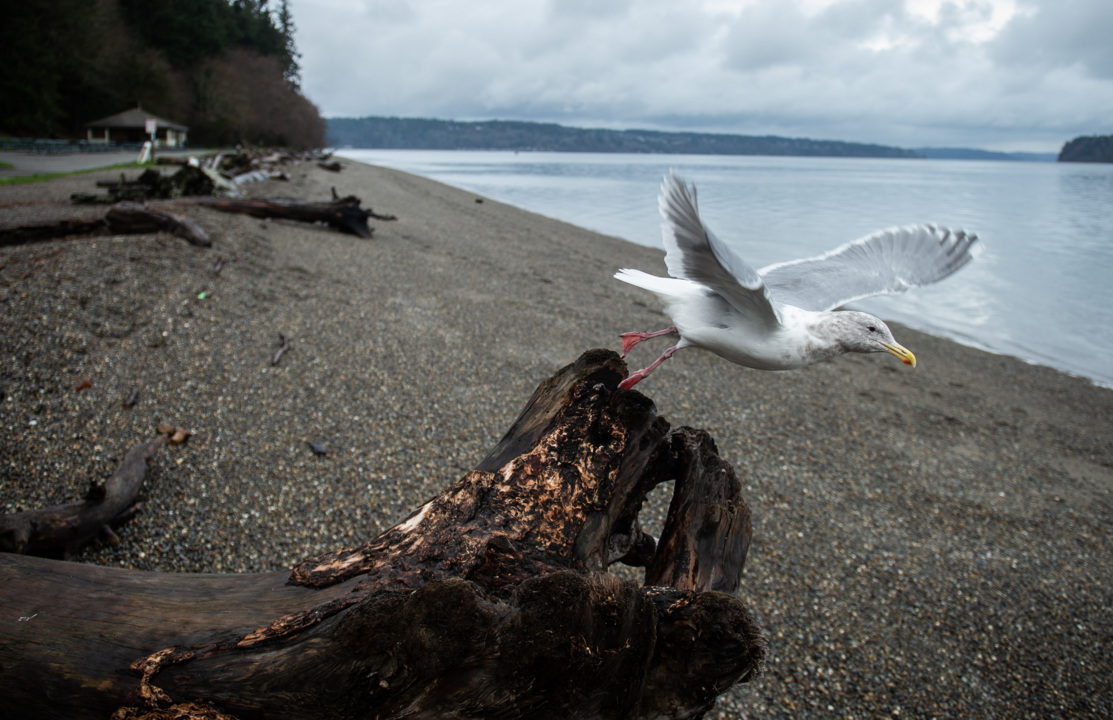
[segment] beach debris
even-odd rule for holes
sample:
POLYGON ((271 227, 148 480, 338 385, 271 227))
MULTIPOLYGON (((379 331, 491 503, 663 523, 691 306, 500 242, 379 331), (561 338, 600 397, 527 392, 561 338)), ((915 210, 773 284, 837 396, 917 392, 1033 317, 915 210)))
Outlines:
POLYGON ((123 200, 137 201, 176 198, 188 196, 217 196, 238 197, 242 195, 241 186, 247 183, 271 180, 289 180, 291 175, 283 168, 290 163, 327 158, 318 152, 297 153, 281 151, 265 151, 244 143, 237 152, 221 152, 200 156, 178 157, 159 157, 158 164, 177 168, 172 174, 164 174, 160 168, 148 168, 131 181, 122 172, 119 180, 97 181, 95 185, 106 190, 108 194, 73 193, 70 201, 81 204, 110 204, 123 200))
POLYGON ((123 403, 123 409, 131 409, 137 402, 139 394, 139 388, 135 385, 131 390, 123 403))
POLYGON ((97 181, 96 185, 107 190, 106 196, 87 193, 71 193, 71 201, 77 204, 112 204, 123 200, 138 201, 161 199, 171 199, 185 196, 218 195, 239 196, 240 192, 237 184, 229 177, 215 169, 185 164, 171 175, 164 175, 159 169, 149 168, 133 180, 129 180, 122 173, 119 181, 97 181))
POLYGON ((238 261, 240 259, 240 255, 238 253, 231 257, 219 256, 214 266, 214 274, 219 275, 225 263, 238 261))
POLYGON ((73 218, 20 225, 0 226, 0 246, 9 246, 72 237, 117 234, 140 234, 167 231, 185 239, 192 244, 203 247, 211 247, 211 241, 206 232, 192 220, 166 211, 150 208, 136 202, 124 201, 112 206, 103 218, 73 218))
POLYGON ((80 392, 88 388, 93 387, 93 382, 89 376, 85 376, 72 386, 72 391, 80 392))
POLYGON ((289 348, 289 344, 286 335, 282 333, 278 333, 279 346, 272 360, 272 366, 277 366, 282 356, 289 348))
POLYGON ((342 169, 342 164, 338 161, 334 161, 330 162, 318 162, 318 167, 329 171, 339 173, 342 169))
POLYGON ((256 198, 246 199, 228 199, 204 198, 197 201, 200 205, 223 212, 247 215, 258 218, 274 218, 313 223, 324 223, 336 229, 365 239, 372 237, 373 230, 367 225, 367 219, 375 214, 371 210, 360 208, 361 200, 354 196, 348 196, 329 203, 308 203, 279 199, 256 198))
POLYGON ((109 228, 112 232, 120 234, 134 234, 151 233, 165 230, 180 237, 199 247, 211 247, 212 241, 204 230, 192 220, 163 210, 154 209, 132 202, 120 202, 113 206, 106 215, 109 228))
POLYGON ((21 225, 10 225, 0 226, 0 246, 11 246, 72 236, 82 236, 92 234, 103 234, 107 228, 107 224, 104 218, 71 218, 57 221, 50 221, 30 223, 21 225))
POLYGON ((109 479, 103 483, 93 482, 83 501, 32 510, 0 515, 0 552, 5 552, 55 558, 68 559, 90 542, 103 538, 114 544, 120 540, 113 530, 132 518, 141 508, 138 498, 149 462, 165 442, 165 438, 160 435, 147 442, 138 444, 129 450, 109 479))
POLYGON ((234 176, 230 181, 237 186, 252 182, 260 182, 272 179, 271 173, 265 170, 253 170, 234 176))
POLYGON ((328 452, 326 447, 320 444, 311 441, 307 441, 308 446, 314 454, 319 457, 327 456, 328 452))
MULTIPOLYGON (((390 214, 383 214, 377 213, 370 208, 365 209, 369 216, 378 219, 388 221, 397 221, 397 216, 390 214)), ((358 201, 358 199, 353 196, 342 198, 338 193, 334 185, 330 189, 333 202, 342 202, 350 200, 354 200, 358 201)))
POLYGON ((160 423, 156 428, 158 433, 167 437, 167 442, 174 445, 185 443, 193 434, 193 432, 180 427, 165 423, 160 423))

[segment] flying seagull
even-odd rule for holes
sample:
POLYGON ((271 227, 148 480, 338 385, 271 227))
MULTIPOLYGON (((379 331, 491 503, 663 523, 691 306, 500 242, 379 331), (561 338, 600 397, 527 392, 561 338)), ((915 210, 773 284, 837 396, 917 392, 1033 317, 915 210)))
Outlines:
POLYGON ((878 317, 862 312, 833 310, 849 302, 878 294, 892 294, 939 281, 971 261, 970 248, 978 237, 973 233, 929 225, 884 229, 816 257, 775 264, 756 271, 705 227, 699 213, 695 189, 673 172, 664 181, 659 199, 668 277, 659 277, 634 269, 619 269, 615 278, 655 293, 675 325, 657 332, 630 332, 622 334, 624 357, 641 341, 660 336, 679 334, 679 341, 649 366, 630 375, 619 387, 632 388, 682 347, 701 347, 739 365, 764 370, 791 370, 851 352, 889 352, 914 368, 916 357, 896 341, 888 327, 878 317))

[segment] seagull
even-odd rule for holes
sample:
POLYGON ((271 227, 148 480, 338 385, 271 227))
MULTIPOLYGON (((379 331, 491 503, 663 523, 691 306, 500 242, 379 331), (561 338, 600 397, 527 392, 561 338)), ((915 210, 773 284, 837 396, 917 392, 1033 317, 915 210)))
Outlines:
POLYGON ((705 226, 698 210, 696 191, 672 171, 664 180, 659 198, 667 270, 671 277, 661 277, 625 267, 613 277, 656 294, 674 325, 659 331, 622 333, 623 358, 642 340, 677 334, 680 340, 646 368, 633 373, 618 386, 629 390, 680 349, 700 346, 738 365, 768 371, 796 369, 850 352, 889 352, 911 367, 917 365, 914 354, 899 344, 881 318, 864 312, 835 310, 848 302, 880 294, 893 294, 939 281, 960 269, 972 259, 970 251, 977 234, 930 225, 883 229, 815 257, 778 263, 756 271, 705 226))

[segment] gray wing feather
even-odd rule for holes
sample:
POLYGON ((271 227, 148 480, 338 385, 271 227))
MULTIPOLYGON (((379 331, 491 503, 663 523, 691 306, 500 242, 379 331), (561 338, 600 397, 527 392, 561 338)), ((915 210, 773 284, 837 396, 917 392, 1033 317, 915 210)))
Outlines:
POLYGON ((718 239, 703 223, 698 210, 695 185, 689 187, 675 172, 671 172, 662 185, 658 207, 665 221, 662 225, 663 241, 666 252, 665 263, 671 276, 696 282, 706 286, 724 298, 737 310, 748 318, 770 327, 779 325, 779 318, 766 293, 765 283, 759 274, 718 239))
POLYGON ((928 225, 883 230, 846 244, 821 256, 772 265, 759 271, 769 295, 778 306, 786 304, 813 311, 827 311, 855 300, 875 295, 900 293, 910 288, 934 283, 954 273, 971 260, 970 249, 977 238, 976 234, 928 225))

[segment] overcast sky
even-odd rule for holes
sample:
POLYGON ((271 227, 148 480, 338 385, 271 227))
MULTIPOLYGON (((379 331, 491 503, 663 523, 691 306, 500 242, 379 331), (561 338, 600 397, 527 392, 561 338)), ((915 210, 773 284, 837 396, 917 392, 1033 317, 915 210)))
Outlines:
POLYGON ((301 54, 303 91, 327 117, 379 115, 467 120, 506 119, 546 121, 581 127, 641 128, 778 135, 879 143, 907 147, 934 146, 1053 152, 1078 134, 1113 134, 1113 0, 290 0, 301 54))

